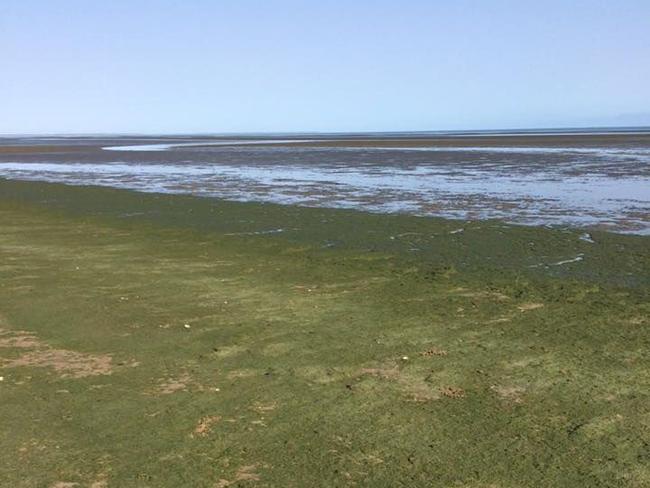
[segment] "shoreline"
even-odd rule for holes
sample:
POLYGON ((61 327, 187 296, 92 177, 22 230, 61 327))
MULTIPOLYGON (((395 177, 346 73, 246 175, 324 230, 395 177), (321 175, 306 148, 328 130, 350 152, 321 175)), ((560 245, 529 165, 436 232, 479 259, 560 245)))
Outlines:
MULTIPOLYGON (((526 273, 550 272, 549 276, 580 277, 580 268, 573 269, 574 274, 563 275, 571 269, 553 269, 549 264, 582 255, 592 256, 597 261, 613 261, 617 263, 599 272, 613 282, 625 283, 626 277, 645 267, 637 261, 630 261, 619 251, 629 246, 633 257, 644 256, 648 235, 617 233, 607 230, 513 224, 499 219, 471 220, 397 213, 370 212, 357 209, 314 207, 263 202, 227 200, 208 196, 138 191, 113 187, 12 180, 0 178, 0 200, 38 206, 45 202, 50 210, 56 210, 68 215, 86 215, 148 225, 164 224, 192 230, 199 229, 226 235, 264 235, 270 230, 283 229, 265 237, 330 249, 338 248, 393 253, 411 260, 430 260, 442 262, 436 255, 444 244, 444 259, 454 256, 453 266, 501 267, 526 273), (502 241, 505 233, 515 242, 511 244, 516 251, 504 247, 502 241), (223 220, 214 217, 224 213, 233 215, 223 220), (460 244, 464 250, 456 248, 460 244)), ((650 272, 644 279, 650 283, 650 272)))

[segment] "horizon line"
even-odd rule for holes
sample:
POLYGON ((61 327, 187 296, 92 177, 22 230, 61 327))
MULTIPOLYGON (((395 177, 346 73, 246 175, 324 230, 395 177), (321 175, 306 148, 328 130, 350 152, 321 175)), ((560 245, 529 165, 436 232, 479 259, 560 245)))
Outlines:
POLYGON ((110 136, 161 136, 165 137, 208 136, 264 136, 287 135, 365 135, 382 134, 389 135, 412 134, 463 135, 470 135, 490 133, 506 135, 524 133, 539 132, 545 135, 560 131, 574 132, 579 131, 609 131, 613 132, 650 131, 650 125, 607 125, 603 126, 567 126, 545 127, 482 129, 458 129, 404 130, 397 131, 385 130, 337 131, 254 131, 246 132, 236 131, 214 132, 199 131, 193 132, 142 132, 138 131, 114 132, 12 132, 0 133, 0 137, 87 137, 110 136))

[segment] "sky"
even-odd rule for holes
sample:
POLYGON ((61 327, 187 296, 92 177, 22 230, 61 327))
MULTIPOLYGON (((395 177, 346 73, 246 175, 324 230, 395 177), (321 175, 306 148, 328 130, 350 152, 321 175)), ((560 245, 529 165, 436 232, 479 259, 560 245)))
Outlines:
POLYGON ((0 0, 0 133, 171 133, 396 131, 650 125, 650 0, 535 0, 438 0, 310 0, 294 1, 272 0, 110 0, 0 0))

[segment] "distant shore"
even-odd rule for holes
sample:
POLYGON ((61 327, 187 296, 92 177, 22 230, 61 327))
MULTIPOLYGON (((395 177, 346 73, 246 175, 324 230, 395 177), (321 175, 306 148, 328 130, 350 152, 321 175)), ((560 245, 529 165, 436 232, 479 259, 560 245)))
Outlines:
POLYGON ((188 137, 198 142, 193 143, 193 147, 200 147, 200 141, 206 142, 206 148, 211 143, 230 143, 227 145, 249 144, 251 140, 258 144, 263 144, 266 139, 274 145, 286 146, 329 147, 501 147, 596 147, 609 146, 650 147, 650 129, 645 130, 633 129, 626 131, 622 129, 614 132, 600 131, 593 133, 587 131, 559 134, 554 131, 533 133, 528 132, 495 134, 491 131, 469 134, 425 135, 418 133, 407 134, 397 133, 388 135, 384 133, 370 134, 306 134, 275 136, 256 135, 208 136, 197 135, 177 136, 170 135, 136 136, 90 136, 48 137, 39 143, 40 136, 27 137, 13 136, 0 137, 0 154, 8 154, 78 151, 101 148, 111 141, 124 140, 126 145, 177 144, 182 145, 188 143, 188 137), (50 144, 51 139, 59 140, 59 144, 50 144), (295 142, 281 142, 287 139, 295 139, 295 142), (65 144, 73 140, 75 144, 65 144))

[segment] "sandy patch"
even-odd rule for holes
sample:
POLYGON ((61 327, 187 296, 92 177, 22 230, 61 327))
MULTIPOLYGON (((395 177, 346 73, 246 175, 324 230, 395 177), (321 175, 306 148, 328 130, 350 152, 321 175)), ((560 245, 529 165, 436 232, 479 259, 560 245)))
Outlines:
POLYGON ((483 298, 492 299, 500 301, 510 300, 510 297, 504 294, 499 292, 486 290, 487 291, 476 291, 470 290, 466 288, 460 287, 452 289, 448 293, 459 297, 468 298, 483 298))
POLYGON ((25 331, 11 331, 0 329, 0 348, 35 348, 40 346, 41 342, 37 339, 35 335, 25 331))
POLYGON ((233 370, 227 373, 226 377, 230 380, 232 380, 244 378, 248 378, 260 375, 262 374, 259 371, 254 369, 240 369, 236 370, 233 370))
POLYGON ((213 425, 221 420, 221 416, 207 416, 200 419, 198 423, 193 432, 192 437, 204 437, 208 435, 212 430, 213 425))
POLYGON ((310 382, 321 384, 326 384, 343 379, 348 376, 349 372, 343 369, 333 368, 329 368, 322 366, 312 365, 314 366, 307 366, 296 368, 295 373, 299 376, 310 382))
POLYGON ((492 319, 486 322, 489 324, 498 323, 502 323, 509 322, 513 319, 509 317, 500 317, 498 318, 492 319))
POLYGON ((62 378, 80 378, 98 375, 107 375, 112 373, 112 357, 108 355, 94 355, 63 349, 55 349, 39 339, 35 334, 25 331, 11 331, 4 329, 0 329, 0 348, 27 350, 17 358, 0 360, 0 366, 4 368, 27 367, 45 367, 54 369, 62 378))
POLYGON ((237 345, 232 345, 230 346, 223 346, 214 348, 214 355, 220 358, 225 358, 234 356, 242 353, 247 350, 245 347, 237 345))
POLYGON ((250 481, 251 482, 255 482, 260 480, 260 476, 255 471, 261 466, 258 464, 252 464, 254 465, 243 466, 239 468, 235 474, 235 477, 231 480, 221 479, 215 484, 215 488, 224 488, 235 485, 240 482, 250 481))
POLYGON ((432 347, 421 353, 421 355, 426 357, 439 356, 445 356, 449 353, 447 351, 436 347, 432 347))
POLYGON ((180 391, 185 391, 191 382, 191 378, 188 373, 184 373, 179 376, 175 378, 170 378, 164 379, 160 381, 158 386, 153 393, 161 395, 170 394, 180 391))
POLYGON ((646 323, 650 320, 646 317, 638 316, 639 317, 634 317, 628 320, 627 322, 632 325, 641 325, 646 323))
POLYGON ((395 366, 393 367, 364 368, 359 371, 359 376, 369 375, 384 379, 390 379, 394 380, 399 378, 400 372, 398 368, 395 366))
POLYGON ((447 386, 440 389, 440 394, 448 398, 456 399, 465 398, 465 392, 462 388, 451 386, 447 386))
POLYGON ((525 391, 525 388, 514 386, 493 385, 489 388, 495 392, 500 399, 506 401, 518 404, 523 403, 523 399, 522 396, 525 391))
POLYGON ((425 402, 440 399, 440 393, 433 388, 425 379, 413 374, 401 370, 396 365, 371 368, 362 368, 356 375, 357 378, 368 376, 394 383, 403 394, 405 394, 409 401, 420 402, 425 402))
POLYGON ((97 479, 90 484, 89 488, 107 488, 108 486, 107 475, 103 473, 99 475, 97 479))
POLYGON ((277 408, 277 403, 273 402, 269 403, 266 403, 256 402, 251 408, 256 411, 260 413, 265 413, 273 411, 277 408))

